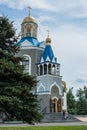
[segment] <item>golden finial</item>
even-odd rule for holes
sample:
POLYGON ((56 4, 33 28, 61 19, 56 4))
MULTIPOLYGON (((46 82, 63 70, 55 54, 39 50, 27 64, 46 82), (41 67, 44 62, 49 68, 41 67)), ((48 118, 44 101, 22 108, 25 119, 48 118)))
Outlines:
POLYGON ((28 5, 28 9, 29 11, 28 16, 30 16, 30 10, 33 9, 29 6, 28 5))
POLYGON ((50 45, 51 41, 51 38, 49 38, 49 32, 51 31, 47 30, 48 34, 47 38, 46 39, 46 45, 50 45))

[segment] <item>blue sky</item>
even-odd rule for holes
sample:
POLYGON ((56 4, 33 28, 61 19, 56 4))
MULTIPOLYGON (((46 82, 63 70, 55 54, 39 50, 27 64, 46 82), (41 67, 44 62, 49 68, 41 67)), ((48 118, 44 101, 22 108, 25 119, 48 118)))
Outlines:
POLYGON ((0 15, 4 14, 10 18, 10 20, 14 21, 14 25, 17 30, 17 33, 20 32, 21 26, 20 26, 23 19, 25 17, 28 15, 28 11, 27 6, 32 6, 31 15, 36 18, 37 21, 39 26, 38 35, 39 40, 45 40, 47 34, 46 30, 50 29, 50 36, 52 39, 52 47, 54 51, 55 56, 58 58, 58 61, 61 65, 61 75, 63 76, 63 80, 65 80, 68 88, 73 86, 74 88, 74 93, 79 87, 83 87, 85 84, 87 87, 87 0, 39 0, 4 0, 0 0, 0 15))

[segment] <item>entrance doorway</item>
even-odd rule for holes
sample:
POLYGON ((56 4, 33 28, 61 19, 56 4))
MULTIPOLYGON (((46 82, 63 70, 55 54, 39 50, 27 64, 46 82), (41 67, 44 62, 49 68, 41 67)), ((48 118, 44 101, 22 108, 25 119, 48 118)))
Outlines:
POLYGON ((57 99, 55 97, 52 101, 52 112, 57 112, 57 99))
POLYGON ((61 99, 55 98, 52 99, 51 97, 50 102, 50 112, 61 112, 61 99))
POLYGON ((52 112, 56 112, 56 104, 54 103, 52 103, 53 108, 52 106, 52 112))

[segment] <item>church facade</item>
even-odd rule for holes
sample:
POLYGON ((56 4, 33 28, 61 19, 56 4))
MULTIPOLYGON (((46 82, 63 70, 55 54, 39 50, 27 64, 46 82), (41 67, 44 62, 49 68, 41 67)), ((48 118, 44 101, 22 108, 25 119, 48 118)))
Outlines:
POLYGON ((26 72, 30 75, 35 75, 37 79, 38 83, 37 84, 32 91, 32 92, 37 94, 40 102, 40 112, 42 113, 46 113, 67 111, 67 106, 66 89, 66 84, 63 80, 62 82, 62 77, 60 74, 60 65, 57 61, 57 59, 54 54, 51 44, 51 39, 48 34, 47 38, 43 41, 39 42, 38 39, 38 25, 35 19, 31 16, 29 11, 29 15, 23 19, 21 26, 21 38, 18 44, 20 46, 20 50, 18 54, 16 55, 18 56, 25 57, 22 59, 24 59, 21 64, 23 64, 26 72))

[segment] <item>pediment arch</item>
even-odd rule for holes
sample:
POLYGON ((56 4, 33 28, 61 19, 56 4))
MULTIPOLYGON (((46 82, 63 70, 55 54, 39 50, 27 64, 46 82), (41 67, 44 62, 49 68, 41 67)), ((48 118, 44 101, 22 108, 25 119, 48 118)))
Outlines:
POLYGON ((55 81, 50 87, 50 91, 51 93, 53 88, 53 92, 54 90, 57 94, 61 95, 61 90, 59 86, 55 81), (56 92, 57 91, 59 92, 56 92))
POLYGON ((37 91, 38 92, 44 92, 45 90, 45 88, 43 84, 41 83, 38 88, 37 91))

